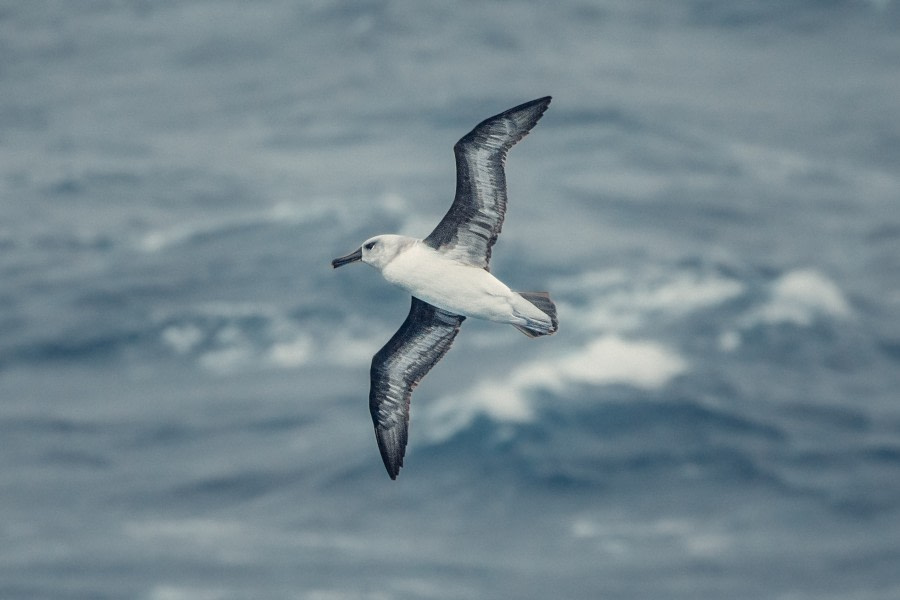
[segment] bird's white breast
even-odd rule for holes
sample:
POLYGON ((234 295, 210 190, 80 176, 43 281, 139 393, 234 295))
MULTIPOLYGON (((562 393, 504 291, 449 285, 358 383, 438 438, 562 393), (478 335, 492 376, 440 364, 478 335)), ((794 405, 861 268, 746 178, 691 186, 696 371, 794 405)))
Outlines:
POLYGON ((419 242, 399 254, 383 267, 382 274, 386 280, 406 290, 413 295, 439 308, 456 314, 509 323, 512 314, 510 298, 513 294, 508 287, 484 269, 461 264, 419 242))

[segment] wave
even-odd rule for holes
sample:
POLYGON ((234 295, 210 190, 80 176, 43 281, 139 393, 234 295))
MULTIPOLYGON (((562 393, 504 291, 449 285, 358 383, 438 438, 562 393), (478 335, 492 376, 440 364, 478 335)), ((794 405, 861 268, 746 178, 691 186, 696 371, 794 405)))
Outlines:
POLYGON ((828 431, 828 436, 796 444, 797 427, 781 415, 762 412, 754 416, 745 409, 725 402, 713 404, 667 393, 639 393, 622 389, 600 391, 581 390, 578 395, 546 393, 533 420, 526 423, 499 422, 483 415, 475 418, 469 427, 441 440, 413 438, 409 464, 422 463, 420 470, 446 472, 455 468, 476 469, 489 477, 511 477, 523 483, 554 488, 639 489, 649 484, 677 489, 713 485, 720 490, 747 490, 749 485, 757 492, 814 503, 853 519, 891 512, 900 500, 900 486, 892 476, 900 466, 900 448, 895 443, 866 441, 859 438, 860 411, 852 411, 847 420, 817 410, 806 411, 802 428, 828 431))
POLYGON ((248 369, 288 369, 320 364, 351 366, 365 365, 388 336, 361 321, 347 320, 343 326, 335 327, 334 322, 340 318, 334 315, 312 321, 309 317, 295 317, 290 312, 259 304, 245 304, 214 303, 197 306, 191 311, 161 316, 156 329, 163 345, 178 356, 192 358, 198 366, 209 371, 225 374, 248 369))
POLYGON ((182 223, 149 231, 138 239, 137 245, 140 250, 150 253, 160 252, 171 247, 214 238, 250 228, 273 225, 294 225, 329 219, 333 227, 335 221, 342 222, 347 215, 347 209, 341 208, 343 204, 332 201, 302 202, 282 202, 271 206, 261 211, 216 218, 205 218, 201 221, 182 223))
MULTIPOLYGON (((786 460, 788 455, 788 433, 773 422, 746 414, 734 407, 720 406, 652 391, 635 392, 624 387, 603 391, 586 389, 559 394, 547 392, 535 409, 535 419, 522 423, 500 422, 483 415, 474 418, 468 427, 440 439, 413 436, 411 459, 425 461, 424 469, 449 469, 451 464, 481 464, 492 472, 517 472, 523 479, 558 485, 605 486, 616 480, 674 479, 683 482, 709 479, 743 485, 754 481, 783 491, 791 485, 773 465, 772 457, 761 457, 758 450, 760 446, 772 448, 786 460)), ((414 412, 415 431, 422 432, 420 414, 414 412)))
POLYGON ((692 270, 653 267, 635 270, 613 269, 601 271, 588 271, 551 281, 550 289, 563 293, 569 319, 592 331, 632 332, 638 330, 662 317, 666 319, 682 318, 691 313, 713 309, 747 293, 747 285, 731 277, 692 270))
POLYGON ((586 345, 568 353, 525 362, 501 378, 489 378, 481 380, 469 389, 440 399, 430 406, 425 416, 426 435, 435 442, 446 439, 469 426, 479 414, 484 414, 499 422, 521 423, 531 422, 536 418, 532 398, 534 393, 544 390, 559 394, 575 386, 626 385, 642 389, 656 390, 662 388, 673 378, 687 370, 687 363, 681 356, 660 345, 645 341, 630 341, 614 336, 604 336, 591 341, 586 345))
POLYGON ((800 269, 784 273, 771 283, 768 300, 761 306, 754 309, 741 320, 745 326, 752 326, 759 323, 770 324, 788 323, 803 326, 810 326, 816 319, 826 318, 845 319, 851 315, 850 306, 840 289, 834 282, 814 269, 800 269))

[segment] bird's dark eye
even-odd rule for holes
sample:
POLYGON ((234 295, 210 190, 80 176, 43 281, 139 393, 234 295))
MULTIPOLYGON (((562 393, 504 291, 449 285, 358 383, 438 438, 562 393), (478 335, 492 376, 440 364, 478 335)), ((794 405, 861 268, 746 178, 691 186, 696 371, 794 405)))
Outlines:
POLYGON ((363 247, 367 250, 371 250, 376 244, 375 240, 371 242, 367 243, 363 247))

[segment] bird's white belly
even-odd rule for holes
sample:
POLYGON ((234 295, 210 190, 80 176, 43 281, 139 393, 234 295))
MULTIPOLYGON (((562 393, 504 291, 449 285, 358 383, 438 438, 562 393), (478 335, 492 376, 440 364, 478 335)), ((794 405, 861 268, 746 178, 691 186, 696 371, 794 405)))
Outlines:
POLYGON ((504 284, 484 269, 464 265, 446 258, 427 246, 418 244, 397 256, 383 268, 382 273, 386 280, 406 290, 413 295, 437 307, 452 313, 506 323, 519 321, 513 314, 511 298, 516 295, 504 284))

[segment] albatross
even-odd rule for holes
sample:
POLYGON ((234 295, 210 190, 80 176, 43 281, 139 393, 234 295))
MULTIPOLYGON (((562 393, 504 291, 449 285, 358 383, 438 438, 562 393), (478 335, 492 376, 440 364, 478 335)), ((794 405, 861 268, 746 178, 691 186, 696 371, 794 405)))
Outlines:
POLYGON ((412 294, 410 313, 397 332, 374 356, 371 364, 369 404, 377 442, 384 464, 391 479, 396 479, 404 459, 408 436, 410 401, 414 388, 448 351, 465 319, 471 317, 512 325, 530 337, 552 335, 558 328, 556 308, 547 292, 515 292, 489 272, 492 248, 500 233, 506 211, 507 193, 504 166, 507 152, 532 129, 548 107, 552 97, 547 96, 519 105, 483 121, 455 144, 456 190, 452 205, 435 229, 424 239, 389 234, 371 237, 353 252, 331 262, 333 268, 356 262, 363 262, 377 269, 387 281, 412 294))

